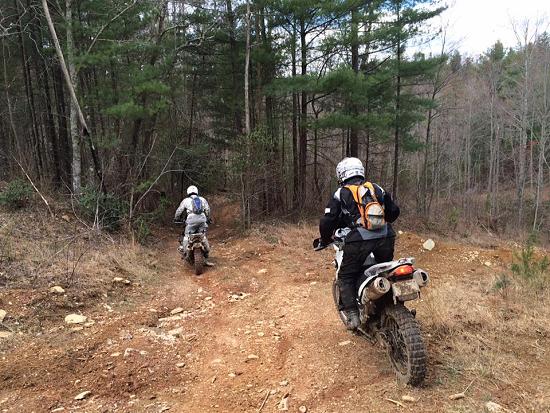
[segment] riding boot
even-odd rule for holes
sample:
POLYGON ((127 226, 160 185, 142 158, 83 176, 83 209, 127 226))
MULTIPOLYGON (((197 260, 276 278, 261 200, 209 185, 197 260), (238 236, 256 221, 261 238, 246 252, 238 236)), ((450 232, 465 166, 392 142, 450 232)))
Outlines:
POLYGON ((355 330, 360 326, 360 322, 359 313, 357 309, 353 309, 351 310, 345 311, 347 322, 346 326, 348 330, 355 330))
POLYGON ((340 279, 338 283, 339 286, 341 310, 345 313, 347 320, 346 327, 350 330, 355 330, 359 327, 360 323, 359 313, 356 302, 355 284, 355 280, 351 279, 340 279))

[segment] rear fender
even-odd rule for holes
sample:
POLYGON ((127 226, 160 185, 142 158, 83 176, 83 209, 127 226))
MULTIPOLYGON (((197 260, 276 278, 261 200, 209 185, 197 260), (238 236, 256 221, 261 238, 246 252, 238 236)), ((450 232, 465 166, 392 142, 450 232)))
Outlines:
POLYGON ((398 301, 402 302, 414 300, 419 298, 420 294, 420 287, 415 279, 406 279, 408 280, 397 281, 392 283, 392 292, 394 304, 397 304, 398 301))
POLYGON ((194 243, 189 243, 188 246, 188 250, 193 250, 197 248, 199 248, 204 251, 205 249, 205 247, 202 242, 196 242, 194 243))

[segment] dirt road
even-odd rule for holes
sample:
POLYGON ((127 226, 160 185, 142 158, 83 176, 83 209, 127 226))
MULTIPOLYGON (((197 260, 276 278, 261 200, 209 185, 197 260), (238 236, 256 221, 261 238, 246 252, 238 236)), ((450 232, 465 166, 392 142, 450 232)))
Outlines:
MULTIPOLYGON (((2 348, 0 375, 0 412, 164 412, 274 412, 283 407, 281 400, 287 398, 288 411, 329 412, 481 412, 490 400, 513 411, 546 412, 550 401, 549 331, 544 320, 535 321, 532 331, 512 338, 489 335, 502 321, 490 318, 482 312, 500 306, 501 296, 487 292, 494 281, 495 268, 503 268, 511 256, 507 251, 437 243, 434 252, 422 251, 422 238, 409 233, 399 236, 397 255, 415 255, 419 265, 431 271, 432 283, 418 307, 418 318, 423 328, 429 355, 429 370, 425 386, 417 390, 398 385, 382 350, 347 332, 336 316, 329 289, 333 274, 331 252, 313 253, 309 248, 316 229, 308 227, 279 229, 265 227, 244 238, 219 231, 212 236, 214 267, 198 278, 177 258, 172 231, 160 235, 164 240, 156 249, 158 276, 141 279, 125 273, 132 285, 109 286, 93 305, 80 311, 92 321, 86 327, 65 325, 62 318, 70 312, 61 306, 43 324, 14 335, 2 348), (458 301, 439 309, 443 297, 459 285, 464 286, 458 301), (450 400, 449 395, 463 391, 473 381, 464 399, 450 400), (417 402, 400 401, 403 395, 412 396, 417 402), (536 381, 525 381, 526 377, 537 377, 536 381)), ((498 328, 508 329, 515 317, 533 317, 517 306, 506 316, 511 322, 498 328)), ((3 295, 2 304, 8 307, 9 294, 3 295)))

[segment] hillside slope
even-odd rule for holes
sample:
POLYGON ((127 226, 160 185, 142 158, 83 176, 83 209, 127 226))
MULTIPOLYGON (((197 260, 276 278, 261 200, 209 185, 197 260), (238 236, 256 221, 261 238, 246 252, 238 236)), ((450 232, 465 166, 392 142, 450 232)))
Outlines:
MULTIPOLYGON (((412 389, 397 384, 382 350, 345 331, 333 307, 330 290, 333 274, 331 251, 315 253, 309 248, 316 229, 311 226, 274 228, 265 225, 242 237, 220 227, 212 230, 214 267, 198 278, 179 258, 175 250, 176 231, 166 230, 156 234, 159 244, 147 249, 104 240, 96 244, 94 252, 88 250, 62 295, 48 292, 60 268, 51 268, 51 278, 29 284, 17 282, 2 269, 5 284, 0 290, 0 308, 7 311, 3 324, 12 334, 0 340, 2 364, 0 371, 0 411, 5 412, 79 411, 92 412, 276 412, 281 399, 288 395, 288 410, 296 413, 301 405, 311 412, 379 412, 383 411, 480 412, 490 400, 514 412, 542 412, 550 410, 550 327, 547 322, 550 312, 548 293, 525 292, 515 283, 505 288, 494 288, 496 278, 508 270, 512 253, 505 248, 482 248, 436 240, 436 249, 424 252, 421 237, 408 232, 398 236, 397 255, 415 255, 418 265, 428 270, 433 278, 417 308, 429 354, 429 372, 424 388, 412 389), (87 325, 67 325, 63 318, 70 313, 80 313, 89 318, 87 325), (471 383, 464 399, 450 400, 449 395, 463 391, 471 383), (404 394, 417 399, 399 406, 388 400, 400 401, 404 394), (131 283, 112 282, 117 275, 131 283), (74 396, 90 391, 79 401, 74 396)), ((69 272, 79 254, 67 259, 69 272)), ((17 268, 17 256, 10 261, 10 272, 17 268)), ((26 235, 11 231, 12 238, 26 235)))

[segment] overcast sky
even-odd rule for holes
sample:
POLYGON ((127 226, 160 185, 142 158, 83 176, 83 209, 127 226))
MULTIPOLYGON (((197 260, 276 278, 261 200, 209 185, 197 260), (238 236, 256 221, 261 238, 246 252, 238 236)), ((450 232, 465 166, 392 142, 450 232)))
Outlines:
MULTIPOLYGON (((550 0, 446 0, 449 7, 438 19, 437 25, 448 24, 447 37, 449 43, 456 43, 456 47, 462 54, 477 55, 485 51, 498 40, 501 40, 506 47, 512 47, 518 44, 512 26, 513 21, 519 23, 529 20, 532 32, 539 21, 543 20, 542 31, 549 30, 550 16, 550 0)), ((430 49, 437 53, 440 46, 433 44, 430 49)))

